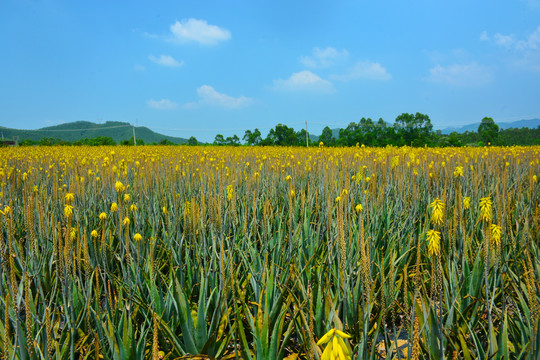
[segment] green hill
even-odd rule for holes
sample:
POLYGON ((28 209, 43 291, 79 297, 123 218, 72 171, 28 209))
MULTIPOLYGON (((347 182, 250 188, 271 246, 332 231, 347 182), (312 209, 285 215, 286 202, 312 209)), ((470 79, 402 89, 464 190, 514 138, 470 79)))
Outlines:
MULTIPOLYGON (((108 121, 103 124, 98 124, 85 121, 78 121, 32 130, 24 130, 0 127, 0 131, 2 132, 5 139, 12 139, 18 136, 18 141, 27 140, 38 141, 44 138, 58 138, 64 141, 74 142, 85 138, 108 137, 112 138, 117 143, 124 140, 128 140, 133 137, 133 127, 128 123, 122 122, 108 121)), ((157 143, 165 139, 176 144, 182 144, 187 142, 187 139, 169 136, 157 133, 146 127, 135 127, 135 135, 137 140, 142 139, 146 144, 157 143)))

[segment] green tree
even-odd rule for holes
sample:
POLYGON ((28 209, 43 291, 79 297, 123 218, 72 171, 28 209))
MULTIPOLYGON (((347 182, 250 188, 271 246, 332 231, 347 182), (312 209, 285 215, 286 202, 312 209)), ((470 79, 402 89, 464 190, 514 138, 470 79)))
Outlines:
POLYGON ((405 145, 422 146, 430 141, 432 134, 433 125, 431 123, 429 116, 418 112, 414 114, 403 113, 396 118, 394 125, 397 134, 400 140, 400 145, 405 145))
POLYGON ((239 138, 236 134, 231 137, 227 137, 225 140, 225 144, 228 145, 232 146, 236 146, 240 145, 240 140, 239 138))
POLYGON ((283 124, 279 124, 274 127, 276 128, 271 129, 266 139, 265 140, 265 144, 271 145, 290 146, 295 145, 297 142, 296 134, 293 128, 291 128, 283 124))
POLYGON ((217 134, 215 137, 214 141, 214 145, 225 145, 225 140, 222 134, 217 134))
POLYGON ((334 145, 335 142, 333 136, 332 131, 327 125, 323 130, 321 135, 319 137, 319 142, 324 142, 322 143, 326 146, 330 146, 334 145))
POLYGON ((258 145, 262 142, 261 132, 256 128, 253 132, 250 130, 246 130, 245 135, 244 133, 243 139, 249 146, 258 145))
POLYGON ((188 145, 189 145, 193 146, 198 145, 198 140, 193 136, 191 136, 188 140, 188 145))
POLYGON ((481 122, 478 128, 478 133, 486 146, 489 143, 493 143, 497 138, 499 134, 499 126, 495 123, 493 119, 489 117, 484 117, 481 122))

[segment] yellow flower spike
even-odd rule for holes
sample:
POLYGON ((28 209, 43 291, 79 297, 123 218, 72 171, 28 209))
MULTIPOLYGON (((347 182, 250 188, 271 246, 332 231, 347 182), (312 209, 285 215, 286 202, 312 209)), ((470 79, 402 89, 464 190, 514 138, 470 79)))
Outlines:
POLYGON ((455 169, 453 174, 455 178, 463 177, 464 176, 463 173, 463 166, 457 166, 459 167, 455 167, 457 168, 455 169))
POLYGON ((317 346, 319 346, 328 342, 331 340, 335 332, 335 329, 332 329, 326 333, 317 343, 317 346))
POLYGON ((118 193, 122 193, 125 189, 125 187, 120 181, 116 181, 115 185, 115 189, 118 193))
POLYGON ((114 201, 111 205, 111 209, 110 207, 111 212, 116 212, 118 209, 116 201, 115 203, 114 201))
POLYGON ((73 206, 66 204, 64 208, 64 214, 67 219, 73 215, 73 206))
POLYGON ((168 215, 169 213, 166 207, 164 207, 163 206, 162 211, 164 215, 168 215))
POLYGON ((356 205, 355 209, 357 213, 358 213, 362 212, 363 208, 362 204, 357 204, 359 205, 356 205))
POLYGON ((470 197, 464 197, 463 200, 463 205, 465 210, 470 208, 470 199, 471 201, 470 197))
POLYGON ((130 219, 127 217, 125 217, 123 221, 123 225, 125 226, 129 226, 130 224, 130 219))
POLYGON ((72 204, 74 200, 74 194, 72 193, 67 193, 65 196, 65 200, 67 204, 72 204))
POLYGON ((491 209, 493 202, 492 204, 491 197, 489 196, 480 199, 480 219, 487 222, 491 220, 491 209))
POLYGON ((128 195, 127 192, 124 196, 124 201, 125 203, 129 203, 131 201, 131 197, 129 193, 128 195))
POLYGON ((295 194, 294 190, 290 190, 290 193, 289 194, 291 198, 295 196, 295 194))
POLYGON ((142 239, 142 235, 140 233, 136 233, 134 236, 134 240, 137 241, 141 241, 142 239))
POLYGON ((445 205, 443 201, 438 198, 436 198, 430 205, 431 208, 433 208, 432 217, 431 219, 432 223, 441 225, 443 223, 443 219, 444 209, 445 205))
POLYGON ((104 212, 102 212, 101 214, 100 212, 99 219, 103 221, 107 219, 107 214, 104 212))
POLYGON ((134 204, 133 203, 130 207, 130 209, 132 212, 136 212, 137 210, 137 206, 134 204))
POLYGON ((502 227, 498 225, 494 224, 491 224, 490 228, 491 232, 491 238, 492 242, 498 245, 499 245, 501 239, 502 231, 502 227))
POLYGON ((342 199, 341 196, 337 196, 339 197, 336 197, 335 202, 337 203, 341 202, 342 199))
POLYGON ((428 251, 429 255, 438 255, 440 251, 440 232, 433 230, 429 230, 426 235, 427 235, 428 247, 428 251))
POLYGON ((96 238, 98 237, 98 232, 96 230, 92 230, 91 235, 91 237, 96 238))

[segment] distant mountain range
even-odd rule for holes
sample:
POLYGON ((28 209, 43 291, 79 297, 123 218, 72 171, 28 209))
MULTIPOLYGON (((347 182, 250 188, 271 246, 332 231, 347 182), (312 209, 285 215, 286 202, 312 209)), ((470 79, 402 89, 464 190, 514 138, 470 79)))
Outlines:
MULTIPOLYGON (((524 128, 526 127, 530 129, 534 129, 540 126, 540 119, 531 119, 527 120, 522 120, 511 122, 496 122, 500 129, 517 128, 524 128)), ((477 132, 480 123, 476 123, 458 127, 448 127, 441 130, 442 134, 449 134, 453 132, 462 133, 469 131, 477 132)))
MULTIPOLYGON (((6 139, 12 139, 17 136, 19 141, 24 140, 29 140, 38 141, 44 138, 58 138, 64 141, 74 142, 85 138, 110 137, 118 143, 124 140, 128 140, 133 137, 133 127, 128 123, 122 122, 108 121, 103 124, 98 124, 86 121, 77 121, 33 130, 24 130, 2 127, 0 127, 1 135, 6 139)), ((146 144, 157 143, 164 139, 177 144, 187 143, 187 139, 169 136, 157 133, 146 127, 135 127, 135 136, 137 140, 142 139, 146 144)))

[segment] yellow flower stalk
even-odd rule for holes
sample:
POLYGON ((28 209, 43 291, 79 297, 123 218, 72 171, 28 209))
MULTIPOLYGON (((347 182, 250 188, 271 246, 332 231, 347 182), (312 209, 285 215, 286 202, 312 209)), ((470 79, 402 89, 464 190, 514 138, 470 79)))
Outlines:
POLYGON ((358 213, 362 212, 363 208, 362 204, 357 204, 359 205, 356 205, 355 209, 357 213, 358 213))
POLYGON ((443 221, 443 214, 445 205, 441 199, 437 198, 429 205, 433 209, 432 213, 431 222, 435 224, 442 225, 443 221))
POLYGON ((71 218, 73 214, 73 206, 66 204, 64 208, 64 216, 67 218, 71 218))
POLYGON ((127 192, 124 196, 124 201, 125 203, 129 203, 131 201, 131 197, 129 193, 128 195, 127 192))
POLYGON ((439 255, 440 253, 440 232, 433 230, 429 230, 426 235, 427 235, 428 247, 428 251, 429 255, 439 255))
POLYGON ((463 177, 464 176, 463 173, 463 166, 459 166, 454 170, 453 174, 455 178, 463 177))
POLYGON ((72 193, 67 193, 65 196, 65 200, 68 205, 71 205, 74 201, 74 194, 72 193))
POLYGON ((125 217, 123 221, 123 225, 125 226, 129 226, 130 224, 130 219, 127 217, 125 217))
POLYGON ((97 238, 99 235, 97 231, 96 230, 92 230, 91 234, 90 234, 92 238, 97 238))
POLYGON ((103 213, 100 213, 99 218, 102 222, 103 221, 107 219, 107 214, 105 212, 101 212, 103 213))
POLYGON ((491 234, 491 239, 493 244, 499 245, 501 240, 502 231, 502 227, 498 225, 494 224, 491 224, 490 228, 491 234))
POLYGON ((111 212, 116 212, 118 209, 117 203, 115 202, 114 201, 111 205, 111 209, 110 207, 111 212))
POLYGON ((136 233, 134 236, 134 240, 137 241, 141 241, 143 239, 141 234, 140 233, 136 233))
POLYGON ((470 201, 471 201, 470 197, 464 197, 463 200, 463 208, 466 210, 470 208, 470 201))
POLYGON ((116 181, 115 185, 115 189, 117 193, 121 193, 125 191, 125 187, 120 181, 116 181))
POLYGON ((481 220, 487 222, 491 221, 491 212, 492 204, 491 197, 488 196, 480 199, 480 216, 481 220))
POLYGON ((234 191, 233 185, 228 185, 226 189, 227 191, 227 201, 231 201, 233 197, 234 191))

